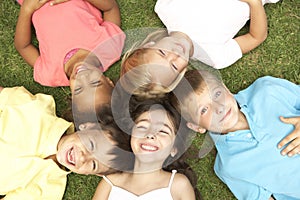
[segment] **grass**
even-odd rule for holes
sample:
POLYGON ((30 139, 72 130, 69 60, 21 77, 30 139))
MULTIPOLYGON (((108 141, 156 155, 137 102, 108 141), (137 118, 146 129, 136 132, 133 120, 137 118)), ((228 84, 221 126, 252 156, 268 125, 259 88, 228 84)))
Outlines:
MULTIPOLYGON (((300 85, 299 49, 300 35, 299 31, 300 25, 300 4, 298 0, 282 0, 276 4, 269 4, 265 6, 268 19, 269 34, 267 40, 257 48, 246 55, 232 66, 228 68, 220 70, 224 81, 232 92, 236 92, 245 88, 259 77, 267 75, 284 78, 296 83, 300 85)), ((15 49, 13 43, 14 32, 19 10, 19 5, 12 0, 2 0, 0 3, 0 85, 8 87, 22 85, 33 93, 41 92, 53 95, 57 104, 57 114, 60 115, 66 109, 67 103, 67 98, 70 94, 69 88, 65 87, 50 88, 42 86, 33 81, 32 68, 27 65, 19 55, 15 49)), ((214 157, 216 153, 214 149, 204 159, 199 159, 195 156, 190 158, 189 162, 198 175, 198 187, 202 194, 205 200, 214 200, 223 199, 230 200, 235 198, 227 188, 214 174, 213 169, 214 157)), ((129 30, 144 27, 164 27, 153 11, 155 3, 155 0, 119 0, 122 16, 122 29, 129 30)), ((98 182, 100 178, 96 176, 86 176, 74 174, 70 174, 68 178, 68 182, 64 198, 66 200, 84 200, 91 199, 98 182)), ((193 142, 189 151, 196 156, 202 143, 204 136, 199 134, 193 142)), ((114 79, 118 78, 120 62, 116 62, 105 74, 114 79)), ((240 32, 247 31, 247 26, 240 32)))

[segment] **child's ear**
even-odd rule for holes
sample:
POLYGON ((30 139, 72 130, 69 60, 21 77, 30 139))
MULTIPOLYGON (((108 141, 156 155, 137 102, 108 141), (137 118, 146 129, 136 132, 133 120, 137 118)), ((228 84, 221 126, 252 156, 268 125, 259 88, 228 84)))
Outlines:
POLYGON ((79 129, 80 131, 93 128, 94 126, 95 128, 95 123, 87 122, 85 123, 83 123, 79 125, 79 129))
POLYGON ((143 48, 148 48, 152 47, 155 43, 154 41, 151 41, 143 45, 143 48))
POLYGON ((177 148, 173 148, 171 151, 170 155, 172 156, 170 157, 175 157, 175 156, 178 152, 177 148))
POLYGON ((102 178, 104 176, 101 174, 96 174, 94 175, 98 176, 102 178))
POLYGON ((206 132, 206 129, 203 128, 198 125, 195 124, 190 122, 187 122, 187 127, 196 132, 202 133, 202 134, 206 132))
POLYGON ((114 87, 114 84, 112 80, 108 77, 106 77, 107 80, 109 84, 113 87, 114 87))

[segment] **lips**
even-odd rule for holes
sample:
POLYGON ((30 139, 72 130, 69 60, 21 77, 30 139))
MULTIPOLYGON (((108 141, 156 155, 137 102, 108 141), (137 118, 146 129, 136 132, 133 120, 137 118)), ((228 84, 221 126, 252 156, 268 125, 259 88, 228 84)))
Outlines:
POLYGON ((231 109, 229 109, 225 116, 220 120, 220 122, 224 121, 231 113, 231 109))
POLYGON ((68 163, 75 166, 75 156, 74 147, 73 147, 68 150, 70 151, 67 151, 66 159, 68 163))
POLYGON ((143 151, 153 152, 158 150, 158 147, 150 144, 141 144, 140 147, 143 151))

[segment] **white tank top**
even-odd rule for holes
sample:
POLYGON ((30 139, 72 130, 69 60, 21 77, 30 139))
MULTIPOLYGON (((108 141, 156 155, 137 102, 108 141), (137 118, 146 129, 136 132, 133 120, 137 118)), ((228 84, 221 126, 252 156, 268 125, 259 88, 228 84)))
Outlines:
POLYGON ((139 196, 132 193, 124 189, 114 185, 112 183, 107 177, 103 176, 104 180, 109 184, 110 184, 112 188, 110 193, 109 196, 108 200, 120 200, 118 199, 127 200, 156 200, 160 199, 167 200, 173 200, 171 193, 171 186, 175 175, 177 171, 176 170, 172 170, 172 174, 169 182, 168 187, 157 189, 151 191, 139 196))

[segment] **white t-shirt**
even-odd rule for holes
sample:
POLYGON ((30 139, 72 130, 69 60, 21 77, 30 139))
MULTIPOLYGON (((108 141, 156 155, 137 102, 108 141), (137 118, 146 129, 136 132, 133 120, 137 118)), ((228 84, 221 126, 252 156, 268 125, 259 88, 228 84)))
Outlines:
MULTIPOLYGON (((249 19, 250 17, 250 10, 247 3, 237 0, 157 0, 155 7, 155 11, 168 30, 168 32, 177 31, 185 33, 192 39, 194 46, 194 54, 192 57, 213 67, 218 69, 227 67, 235 62, 242 57, 242 52, 237 42, 233 38, 249 19)), ((264 0, 263 3, 267 3, 264 0)))

